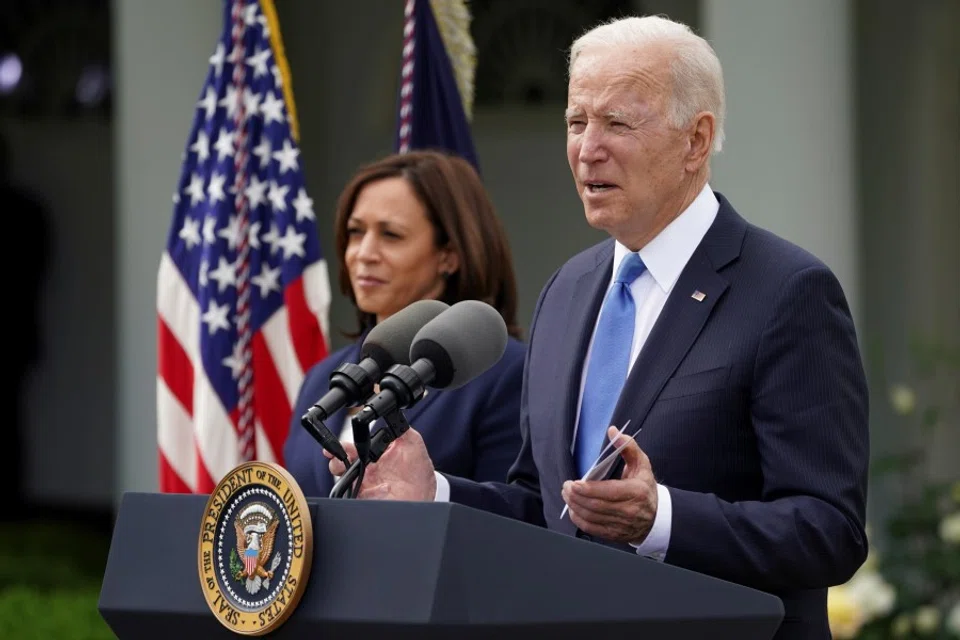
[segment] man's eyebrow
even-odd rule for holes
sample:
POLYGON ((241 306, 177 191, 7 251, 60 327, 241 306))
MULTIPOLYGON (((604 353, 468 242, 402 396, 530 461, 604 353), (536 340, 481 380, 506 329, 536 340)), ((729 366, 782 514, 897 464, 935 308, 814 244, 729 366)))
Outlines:
POLYGON ((616 109, 605 112, 604 117, 609 120, 624 120, 628 121, 632 119, 632 116, 628 113, 622 110, 616 109))
MULTIPOLYGON (((626 111, 619 109, 612 109, 602 113, 602 117, 606 120, 611 121, 631 121, 635 117, 626 111)), ((566 109, 564 117, 566 121, 575 117, 582 117, 584 114, 584 109, 577 107, 576 107, 566 109)))

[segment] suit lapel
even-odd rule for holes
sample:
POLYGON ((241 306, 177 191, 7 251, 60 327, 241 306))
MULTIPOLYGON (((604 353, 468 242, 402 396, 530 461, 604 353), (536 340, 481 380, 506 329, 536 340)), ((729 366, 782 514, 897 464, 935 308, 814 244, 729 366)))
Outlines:
MULTIPOLYGON (((621 426, 628 420, 632 420, 626 431, 632 437, 640 431, 653 404, 667 381, 673 374, 697 339, 715 307, 729 286, 729 282, 719 273, 721 269, 739 257, 747 226, 746 221, 738 215, 720 193, 714 192, 720 204, 716 219, 691 257, 670 294, 627 379, 613 415, 613 424, 621 426)), ((609 474, 618 478, 622 464, 617 463, 609 474)))
POLYGON ((559 388, 565 401, 557 404, 561 411, 557 421, 561 426, 561 435, 556 444, 555 458, 559 463, 560 482, 575 477, 575 465, 571 451, 585 355, 612 271, 613 249, 614 245, 611 240, 598 251, 595 267, 581 273, 574 284, 566 320, 566 332, 563 340, 557 345, 557 363, 569 363, 561 366, 563 377, 559 388))
POLYGON ((621 426, 630 418, 631 422, 626 431, 632 436, 639 431, 655 399, 696 340, 716 304, 728 287, 728 283, 716 273, 709 261, 697 250, 680 276, 632 368, 613 414, 613 424, 621 426))

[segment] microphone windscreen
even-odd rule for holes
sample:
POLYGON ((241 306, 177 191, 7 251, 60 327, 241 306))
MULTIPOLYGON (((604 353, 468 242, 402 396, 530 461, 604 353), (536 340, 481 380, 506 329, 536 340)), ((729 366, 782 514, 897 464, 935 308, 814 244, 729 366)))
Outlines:
POLYGON ((390 316, 371 329, 361 347, 361 358, 369 357, 376 361, 381 370, 384 371, 395 364, 410 364, 409 353, 414 337, 422 327, 448 309, 450 305, 438 300, 419 300, 390 316))
POLYGON ((466 300, 453 304, 449 309, 426 324, 416 335, 410 348, 410 361, 414 362, 422 358, 430 360, 436 371, 434 379, 428 386, 439 389, 458 387, 478 376, 497 363, 504 353, 508 338, 506 324, 498 311, 486 303, 475 300, 466 300))

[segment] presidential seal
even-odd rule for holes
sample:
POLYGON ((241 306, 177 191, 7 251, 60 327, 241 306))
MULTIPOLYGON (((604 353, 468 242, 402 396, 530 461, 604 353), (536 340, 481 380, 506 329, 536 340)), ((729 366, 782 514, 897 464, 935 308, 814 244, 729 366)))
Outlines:
POLYGON ((249 462, 234 468, 220 482, 210 496, 203 517, 199 542, 198 563, 201 586, 210 609, 220 622, 235 633, 254 636, 263 635, 279 627, 293 612, 306 586, 312 559, 312 525, 305 498, 292 476, 278 465, 261 462, 249 462))

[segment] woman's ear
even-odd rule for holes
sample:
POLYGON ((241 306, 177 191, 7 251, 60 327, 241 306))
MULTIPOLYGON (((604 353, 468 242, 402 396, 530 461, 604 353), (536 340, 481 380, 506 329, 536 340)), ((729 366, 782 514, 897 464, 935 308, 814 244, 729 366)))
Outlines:
POLYGON ((447 277, 457 272, 460 267, 459 255, 453 250, 449 248, 445 248, 441 250, 440 262, 439 264, 441 276, 447 277))

